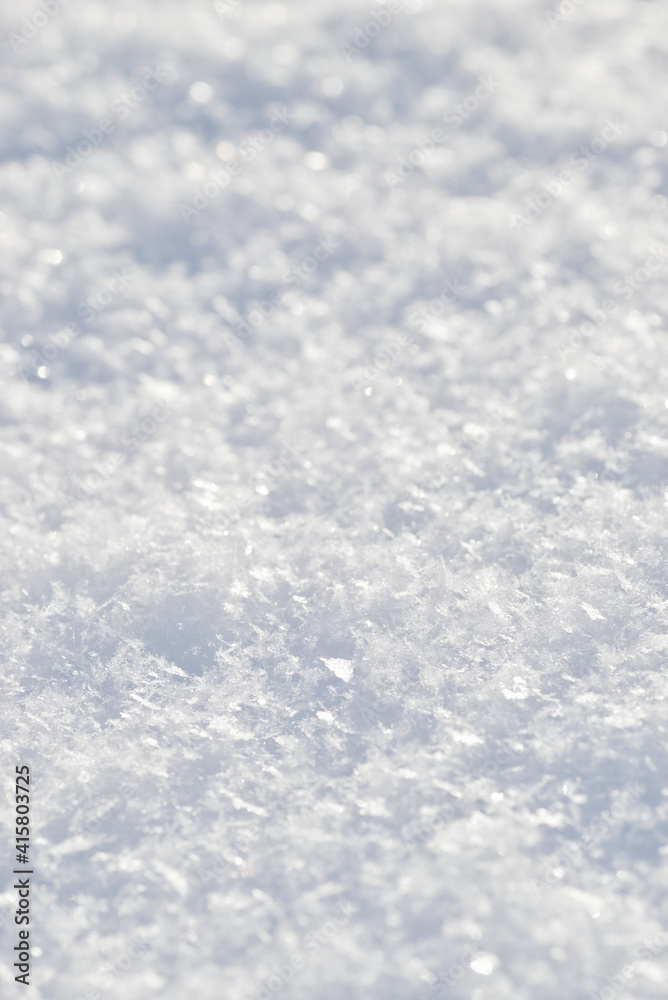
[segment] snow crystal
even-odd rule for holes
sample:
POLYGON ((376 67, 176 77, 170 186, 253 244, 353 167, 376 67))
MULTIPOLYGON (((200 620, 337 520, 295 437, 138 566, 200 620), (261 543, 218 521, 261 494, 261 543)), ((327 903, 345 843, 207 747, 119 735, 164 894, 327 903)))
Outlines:
MULTIPOLYGON (((17 0, 3 9, 2 315, 0 339, 0 573, 4 779, 25 762, 32 769, 33 997, 37 1000, 221 1000, 420 1000, 574 1000, 664 997, 668 978, 666 719, 668 440, 666 47, 668 12, 662 3, 625 0, 368 0, 219 0, 116 3, 17 0)), ((12 974, 15 892, 7 853, 0 911, 2 997, 20 995, 12 974)))

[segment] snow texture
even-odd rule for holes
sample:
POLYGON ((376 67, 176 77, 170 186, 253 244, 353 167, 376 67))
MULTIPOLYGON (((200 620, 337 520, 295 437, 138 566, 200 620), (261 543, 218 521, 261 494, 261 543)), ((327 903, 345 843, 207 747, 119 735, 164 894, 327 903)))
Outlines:
POLYGON ((425 1000, 599 1000, 665 998, 668 980, 666 721, 668 411, 666 129, 668 10, 664 4, 624 0, 284 0, 104 0, 16 0, 2 9, 2 286, 0 510, 3 814, 2 997, 25 995, 13 979, 13 765, 32 766, 35 870, 32 1000, 425 1000))

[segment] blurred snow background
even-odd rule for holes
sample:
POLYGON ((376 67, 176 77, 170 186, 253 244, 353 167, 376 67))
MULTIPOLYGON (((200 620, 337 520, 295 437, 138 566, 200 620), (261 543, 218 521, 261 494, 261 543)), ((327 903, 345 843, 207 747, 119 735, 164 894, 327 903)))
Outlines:
MULTIPOLYGON (((3 9, 2 128, 1 552, 3 829, 9 873, 13 764, 34 769, 34 1000, 281 998, 292 1000, 536 1000, 665 997, 668 967, 666 728, 668 411, 666 146, 666 6, 633 0, 517 0, 423 0, 393 10, 372 0, 261 2, 55 1, 19 0, 3 9), (186 222, 182 213, 212 174, 232 168, 231 182, 186 222), (592 153, 568 183, 557 180, 583 145, 592 153), (84 138, 105 119, 114 126, 87 152, 84 138), (467 99, 468 116, 457 129, 442 117, 467 99), (413 155, 438 127, 446 136, 424 155, 413 155), (481 79, 495 81, 489 98, 474 102, 481 79), (150 69, 162 77, 150 91, 140 89, 150 69), (313 249, 337 246, 313 267, 313 249)), ((14 893, 7 873, 2 901, 3 996, 19 995, 10 970, 14 893)))

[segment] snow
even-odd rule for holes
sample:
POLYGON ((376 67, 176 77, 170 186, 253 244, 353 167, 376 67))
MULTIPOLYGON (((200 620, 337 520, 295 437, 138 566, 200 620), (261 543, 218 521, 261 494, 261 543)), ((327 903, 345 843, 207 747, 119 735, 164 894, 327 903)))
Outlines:
POLYGON ((19 0, 3 9, 2 268, 0 534, 5 875, 0 899, 2 996, 22 996, 13 979, 13 766, 31 764, 34 868, 32 999, 301 1000, 573 1000, 665 997, 668 975, 666 724, 668 425, 666 125, 663 109, 668 13, 663 4, 622 0, 406 0, 396 3, 133 0, 133 4, 19 0))

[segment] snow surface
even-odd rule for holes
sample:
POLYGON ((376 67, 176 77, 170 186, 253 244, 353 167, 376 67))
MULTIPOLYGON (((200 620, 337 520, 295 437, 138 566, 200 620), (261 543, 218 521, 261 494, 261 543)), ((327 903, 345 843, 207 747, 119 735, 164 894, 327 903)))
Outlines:
POLYGON ((23 46, 7 39, 41 9, 35 0, 4 5, 2 207, 1 479, 3 836, 2 997, 24 996, 13 980, 12 777, 15 763, 32 765, 35 879, 32 1000, 244 1000, 421 1000, 568 1000, 665 997, 668 972, 666 725, 668 614, 665 529, 668 475, 666 120, 668 13, 664 4, 619 0, 535 0, 423 0, 390 13, 372 0, 219 1, 70 0, 23 46), (69 172, 64 157, 106 118, 114 128, 69 172), (209 177, 238 163, 222 194, 209 177), (469 115, 457 128, 454 104, 468 101, 469 115))

